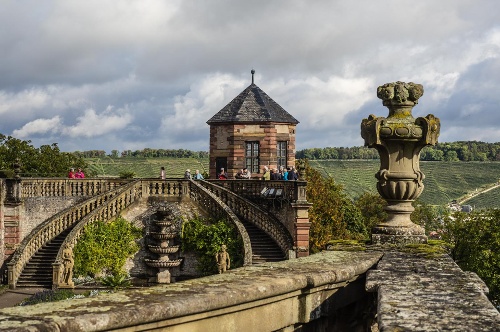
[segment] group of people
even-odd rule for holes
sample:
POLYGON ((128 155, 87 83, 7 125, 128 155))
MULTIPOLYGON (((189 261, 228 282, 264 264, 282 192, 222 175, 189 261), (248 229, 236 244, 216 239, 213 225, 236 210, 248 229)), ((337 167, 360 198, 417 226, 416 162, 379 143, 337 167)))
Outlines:
POLYGON ((195 170, 195 174, 193 175, 191 175, 191 173, 190 169, 188 169, 185 171, 184 178, 187 179, 202 180, 204 179, 203 175, 198 171, 200 170, 195 170))
MULTIPOLYGON (((266 166, 264 166, 264 172, 262 178, 264 180, 283 180, 287 181, 288 180, 294 181, 299 179, 299 175, 295 168, 296 167, 286 167, 286 168, 282 166, 278 169, 270 169, 266 166)), ((251 179, 252 177, 250 171, 246 168, 242 168, 235 176, 236 179, 251 179)), ((217 179, 224 180, 229 178, 224 168, 221 168, 219 173, 217 175, 217 179)))
POLYGON ((270 169, 266 166, 264 166, 264 170, 263 179, 266 180, 276 180, 295 181, 299 179, 298 173, 295 168, 296 167, 288 167, 286 168, 282 166, 281 165, 279 169, 270 169))
MULTIPOLYGON (((186 169, 185 173, 184 174, 184 178, 186 179, 203 180, 204 178, 202 174, 201 174, 199 170, 195 170, 195 174, 193 176, 191 173, 190 169, 186 169)), ((166 177, 165 168, 162 166, 160 170, 160 179, 164 180, 166 177)))
POLYGON ((76 173, 74 168, 71 168, 68 174, 68 178, 85 178, 85 175, 81 168, 78 168, 78 172, 77 170, 76 173))
POLYGON ((251 179, 251 174, 246 167, 245 167, 238 172, 235 177, 238 179, 251 179))

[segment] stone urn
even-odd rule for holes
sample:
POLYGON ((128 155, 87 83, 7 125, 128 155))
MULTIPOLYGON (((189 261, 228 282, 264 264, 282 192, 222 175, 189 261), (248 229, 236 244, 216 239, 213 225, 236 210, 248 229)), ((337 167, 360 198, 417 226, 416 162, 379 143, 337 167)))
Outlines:
POLYGON ((177 267, 181 264, 182 259, 171 259, 170 255, 176 255, 180 247, 179 245, 171 245, 178 234, 174 229, 174 221, 175 217, 169 209, 165 207, 160 207, 157 212, 158 220, 154 221, 155 226, 159 228, 159 232, 150 232, 148 237, 152 238, 155 244, 148 244, 148 249, 158 257, 154 259, 145 258, 145 263, 149 266, 159 269, 154 282, 163 283, 170 283, 173 279, 171 275, 170 269, 177 267))
POLYGON ((427 239, 423 228, 413 223, 410 219, 410 215, 413 210, 412 202, 418 198, 424 189, 423 181, 424 176, 419 167, 419 158, 421 149, 426 146, 436 144, 440 129, 440 120, 431 114, 424 117, 413 118, 412 110, 424 92, 422 85, 413 83, 398 82, 388 83, 378 87, 376 96, 383 100, 383 105, 390 109, 387 118, 371 115, 361 123, 361 135, 365 142, 365 146, 377 149, 380 156, 380 168, 376 175, 378 192, 388 203, 384 210, 389 214, 387 220, 375 226, 372 231, 372 243, 425 243, 427 239))

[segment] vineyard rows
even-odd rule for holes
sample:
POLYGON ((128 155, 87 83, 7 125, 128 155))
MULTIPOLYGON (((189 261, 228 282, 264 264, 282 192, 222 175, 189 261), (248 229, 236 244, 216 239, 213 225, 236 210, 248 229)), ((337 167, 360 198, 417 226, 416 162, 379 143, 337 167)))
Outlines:
POLYGON ((204 159, 190 158, 120 158, 116 159, 110 158, 88 158, 86 160, 89 166, 89 170, 94 176, 103 177, 116 177, 123 172, 134 172, 136 177, 145 178, 155 178, 159 177, 161 167, 165 167, 166 177, 179 178, 183 176, 186 169, 190 169, 193 175, 196 169, 200 170, 200 173, 208 172, 208 166, 209 162, 208 158, 204 159))
MULTIPOLYGON (((422 202, 439 205, 447 204, 453 200, 458 200, 497 183, 500 178, 500 162, 437 162, 420 162, 420 169, 425 174, 424 185, 424 190, 420 198, 422 202)), ((170 158, 88 158, 89 169, 95 176, 104 177, 116 177, 122 172, 134 172, 136 177, 149 178, 158 178, 161 166, 166 168, 166 176, 177 178, 182 177, 186 169, 190 169, 193 174, 195 169, 199 169, 201 173, 208 172, 209 159, 183 158, 170 158)), ((325 176, 333 177, 336 182, 343 185, 346 193, 354 200, 366 191, 376 193, 376 179, 374 175, 380 167, 378 160, 309 160, 310 165, 318 170, 325 176)), ((476 196, 465 202, 477 208, 500 208, 500 190, 498 188, 476 196)))
MULTIPOLYGON (((424 185, 424 190, 420 198, 421 201, 430 204, 442 205, 461 198, 498 182, 500 177, 500 162, 430 162, 420 162, 420 169, 425 174, 424 185)), ((380 166, 379 161, 375 160, 309 160, 310 165, 323 173, 334 178, 336 182, 343 185, 348 195, 354 199, 366 191, 376 193, 376 180, 374 176, 380 166)), ((492 190, 473 198, 466 203, 482 208, 491 207, 500 207, 500 190, 492 190)))

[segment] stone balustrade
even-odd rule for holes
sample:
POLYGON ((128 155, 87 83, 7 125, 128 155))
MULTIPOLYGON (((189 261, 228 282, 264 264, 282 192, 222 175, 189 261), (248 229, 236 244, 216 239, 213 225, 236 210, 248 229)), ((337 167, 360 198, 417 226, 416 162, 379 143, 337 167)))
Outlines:
POLYGON ((80 219, 65 239, 60 248, 53 266, 53 288, 73 287, 72 283, 65 283, 62 277, 63 261, 63 253, 66 248, 72 249, 83 232, 85 227, 90 224, 97 221, 102 221, 106 222, 116 218, 121 212, 135 202, 141 196, 141 191, 143 184, 139 181, 134 181, 115 190, 113 197, 106 194, 100 195, 96 201, 95 208, 80 219))
POLYGON ((228 206, 209 190, 202 186, 200 181, 194 181, 190 180, 190 196, 192 200, 198 202, 200 207, 201 208, 211 215, 221 217, 231 221, 237 228, 238 232, 242 239, 243 245, 244 266, 252 264, 252 250, 249 236, 245 228, 239 219, 235 214, 228 206))
MULTIPOLYGON (((283 224, 271 214, 261 208, 255 204, 245 199, 231 190, 225 187, 219 186, 219 184, 226 184, 225 180, 221 181, 215 182, 200 181, 201 184, 212 192, 233 211, 243 219, 254 224, 271 237, 278 245, 286 256, 288 259, 291 250, 293 249, 293 239, 289 232, 283 224)), ((287 184, 287 181, 272 181, 284 186, 287 184)), ((251 181, 254 182, 261 182, 270 183, 271 181, 251 181)), ((239 181, 245 185, 246 181, 239 181)))
POLYGON ((169 200, 178 200, 189 199, 189 181, 182 179, 167 179, 163 180, 159 179, 141 179, 142 187, 141 186, 142 193, 142 197, 160 197, 169 200))
POLYGON ((113 190, 131 181, 130 180, 113 178, 99 179, 72 179, 50 178, 23 178, 21 182, 21 194, 22 198, 44 196, 42 197, 81 196, 95 196, 108 191, 113 190))

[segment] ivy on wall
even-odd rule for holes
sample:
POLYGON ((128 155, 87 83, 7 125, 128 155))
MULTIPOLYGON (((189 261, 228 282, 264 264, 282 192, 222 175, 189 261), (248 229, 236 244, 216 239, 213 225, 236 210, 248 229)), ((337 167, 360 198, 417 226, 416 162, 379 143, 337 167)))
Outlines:
POLYGON ((193 251, 197 255, 198 261, 198 269, 201 274, 208 275, 218 273, 216 258, 217 252, 221 251, 221 246, 225 244, 231 259, 231 268, 239 267, 243 265, 243 253, 242 255, 243 242, 235 227, 225 220, 220 220, 216 221, 210 220, 206 220, 199 217, 184 222, 182 234, 182 251, 193 251))
POLYGON ((99 221, 87 225, 82 235, 79 239, 74 249, 74 276, 89 276, 94 277, 99 274, 106 274, 119 275, 124 274, 123 268, 127 258, 134 254, 139 250, 139 246, 135 241, 142 237, 142 230, 123 218, 119 217, 111 222, 107 223, 99 221))

